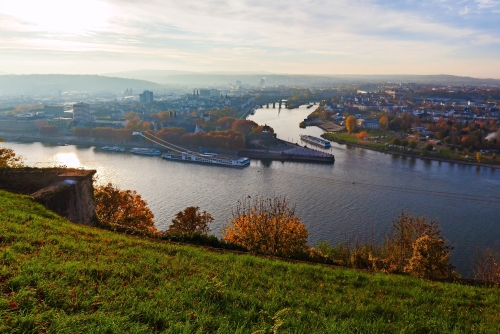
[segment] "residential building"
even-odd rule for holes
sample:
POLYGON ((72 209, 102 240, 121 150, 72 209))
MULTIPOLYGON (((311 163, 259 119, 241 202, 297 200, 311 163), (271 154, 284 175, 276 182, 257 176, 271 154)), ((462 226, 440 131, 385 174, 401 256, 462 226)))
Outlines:
POLYGON ((89 104, 81 102, 80 103, 74 104, 73 107, 73 119, 76 123, 77 122, 87 123, 92 121, 92 117, 89 104))
POLYGON ((153 92, 151 91, 146 90, 141 94, 139 94, 140 102, 143 103, 149 103, 154 101, 154 99, 153 92))

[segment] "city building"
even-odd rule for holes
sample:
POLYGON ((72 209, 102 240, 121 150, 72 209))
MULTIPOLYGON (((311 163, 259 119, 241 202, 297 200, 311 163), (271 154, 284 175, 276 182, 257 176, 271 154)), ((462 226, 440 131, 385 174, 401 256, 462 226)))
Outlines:
POLYGON ((210 97, 210 89, 200 89, 199 92, 199 96, 202 97, 206 98, 210 97))
POLYGON ((265 86, 265 78, 262 78, 260 81, 260 86, 265 86))
POLYGON ((90 122, 92 121, 92 117, 89 104, 81 102, 80 103, 74 104, 73 107, 73 120, 76 122, 81 122, 85 123, 90 122))
POLYGON ((45 105, 43 109, 45 115, 52 115, 55 117, 60 117, 64 116, 64 106, 51 106, 45 105))
POLYGON ((151 91, 146 90, 141 94, 139 94, 140 102, 143 103, 149 103, 154 101, 154 99, 153 92, 151 91))

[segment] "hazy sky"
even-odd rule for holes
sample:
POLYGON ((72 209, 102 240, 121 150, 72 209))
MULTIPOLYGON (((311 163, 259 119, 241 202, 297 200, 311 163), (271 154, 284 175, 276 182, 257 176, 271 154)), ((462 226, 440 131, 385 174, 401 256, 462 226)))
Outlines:
POLYGON ((385 0, 312 0, 302 1, 286 0, 68 0, 0 0, 0 71, 10 73, 73 73, 84 74, 145 69, 160 69, 202 71, 263 71, 277 73, 322 74, 448 74, 500 78, 500 0, 409 0, 405 1, 385 0))

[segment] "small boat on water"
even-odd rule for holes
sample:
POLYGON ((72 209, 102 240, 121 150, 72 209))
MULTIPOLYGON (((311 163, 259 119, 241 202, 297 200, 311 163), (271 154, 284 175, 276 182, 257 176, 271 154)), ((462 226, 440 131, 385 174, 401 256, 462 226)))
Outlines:
POLYGON ((127 150, 123 147, 115 146, 105 146, 100 149, 104 151, 115 152, 124 152, 127 150))
POLYGON ((130 153, 139 155, 156 156, 160 156, 161 154, 161 152, 160 151, 156 149, 140 148, 132 148, 130 151, 130 153))
POLYGON ((331 147, 331 143, 328 141, 321 138, 316 137, 308 135, 302 135, 301 133, 300 137, 302 141, 326 148, 330 148, 331 147))
POLYGON ((162 155, 162 159, 186 162, 201 163, 232 167, 244 167, 250 165, 250 159, 245 157, 233 157, 221 156, 215 153, 196 153, 187 151, 189 152, 175 153, 166 153, 162 155))

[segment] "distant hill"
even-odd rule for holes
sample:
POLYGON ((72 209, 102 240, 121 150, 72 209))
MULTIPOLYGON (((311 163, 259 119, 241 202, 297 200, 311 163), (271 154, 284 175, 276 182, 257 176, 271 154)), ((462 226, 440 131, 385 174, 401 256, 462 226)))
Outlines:
POLYGON ((280 74, 272 74, 264 72, 193 72, 169 70, 139 70, 135 71, 111 73, 104 75, 124 78, 153 81, 160 84, 179 85, 190 85, 195 87, 199 87, 224 84, 234 84, 240 80, 243 84, 258 85, 263 77, 267 86, 279 85, 308 86, 312 85, 327 86, 336 84, 368 82, 379 83, 394 82, 447 84, 452 85, 491 85, 500 86, 500 80, 496 79, 481 79, 468 77, 449 75, 335 75, 302 75, 280 74))
POLYGON ((437 84, 464 85, 491 85, 500 86, 500 79, 495 79, 491 78, 485 79, 464 76, 444 75, 417 75, 404 74, 400 75, 353 75, 331 76, 342 80, 374 82, 378 83, 383 82, 391 82, 398 83, 402 82, 411 83, 433 83, 437 84))
POLYGON ((121 92, 131 87, 137 93, 145 89, 153 90, 162 88, 160 84, 142 80, 117 78, 93 75, 35 75, 0 75, 0 94, 56 94, 59 90, 63 91, 96 92, 121 92))
POLYGON ((251 78, 258 83, 263 76, 270 75, 270 73, 250 72, 234 72, 218 71, 198 72, 169 70, 135 70, 133 71, 106 73, 102 75, 106 76, 124 78, 143 80, 151 81, 162 84, 193 84, 197 85, 202 84, 225 84, 237 80, 242 77, 256 77, 257 79, 251 78))

